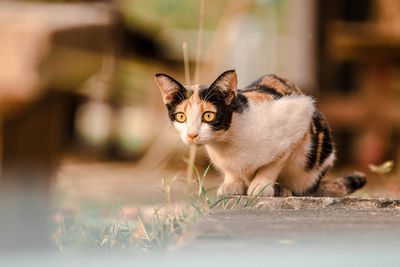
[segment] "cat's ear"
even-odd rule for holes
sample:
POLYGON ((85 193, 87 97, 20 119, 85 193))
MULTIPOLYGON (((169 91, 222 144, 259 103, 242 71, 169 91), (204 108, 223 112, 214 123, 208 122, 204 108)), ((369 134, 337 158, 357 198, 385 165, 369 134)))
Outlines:
POLYGON ((210 89, 217 90, 223 95, 226 104, 229 105, 235 97, 237 94, 237 75, 235 71, 236 70, 228 70, 223 73, 214 81, 210 87, 210 89))
POLYGON ((165 104, 167 104, 173 101, 174 100, 174 96, 179 92, 183 92, 186 90, 183 85, 182 85, 174 79, 171 77, 165 74, 160 73, 155 75, 155 79, 158 86, 162 94, 162 97, 165 104))

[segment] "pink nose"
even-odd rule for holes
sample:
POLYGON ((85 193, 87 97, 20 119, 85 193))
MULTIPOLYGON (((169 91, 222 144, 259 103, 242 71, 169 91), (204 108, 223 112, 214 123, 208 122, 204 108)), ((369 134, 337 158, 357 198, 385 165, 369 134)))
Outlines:
POLYGON ((187 137, 193 140, 194 139, 199 136, 197 135, 199 134, 193 134, 189 133, 188 132, 187 137))

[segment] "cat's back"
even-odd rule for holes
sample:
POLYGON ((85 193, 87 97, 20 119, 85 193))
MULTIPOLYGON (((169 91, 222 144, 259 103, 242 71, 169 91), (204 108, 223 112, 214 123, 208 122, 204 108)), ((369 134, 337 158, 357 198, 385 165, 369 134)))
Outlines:
POLYGON ((311 97, 303 93, 300 88, 291 82, 274 74, 269 74, 260 78, 245 88, 238 90, 238 94, 246 98, 247 107, 244 112, 237 112, 233 114, 230 134, 236 137, 235 142, 236 146, 249 152, 249 154, 264 155, 263 161, 269 162, 276 154, 277 150, 281 152, 289 148, 291 144, 298 142, 309 129, 312 117, 315 110, 314 101, 311 97), (264 146, 259 144, 268 144, 264 146))
POLYGON ((239 99, 245 98, 246 107, 242 110, 245 112, 234 112, 231 125, 229 129, 229 139, 227 143, 234 144, 224 150, 208 147, 207 150, 213 161, 227 169, 234 171, 247 168, 253 170, 272 161, 279 155, 301 140, 310 127, 311 120, 314 110, 314 102, 311 97, 306 95, 295 85, 291 82, 274 74, 270 74, 260 78, 245 88, 238 90, 239 99))
POLYGON ((255 81, 245 88, 238 90, 238 93, 246 96, 247 98, 256 102, 262 102, 270 100, 274 100, 279 99, 285 96, 292 95, 304 95, 300 88, 293 83, 286 79, 274 74, 268 74, 261 77, 255 81))

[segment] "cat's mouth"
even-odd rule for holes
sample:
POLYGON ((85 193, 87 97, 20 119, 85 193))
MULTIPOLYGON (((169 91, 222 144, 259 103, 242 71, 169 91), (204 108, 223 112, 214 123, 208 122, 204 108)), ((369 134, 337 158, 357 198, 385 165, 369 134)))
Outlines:
POLYGON ((191 139, 187 139, 183 142, 189 145, 199 145, 197 146, 203 145, 206 143, 204 142, 206 141, 197 139, 193 140, 191 139))

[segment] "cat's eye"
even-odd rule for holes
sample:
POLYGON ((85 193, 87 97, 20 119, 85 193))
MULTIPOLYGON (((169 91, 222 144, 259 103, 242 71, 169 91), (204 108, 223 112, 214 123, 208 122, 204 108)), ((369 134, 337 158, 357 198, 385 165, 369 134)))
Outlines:
POLYGON ((182 123, 186 121, 186 116, 183 112, 179 112, 175 114, 175 117, 178 122, 182 123))
POLYGON ((203 115, 203 119, 205 122, 209 122, 213 121, 215 117, 215 113, 213 112, 205 112, 203 115))

